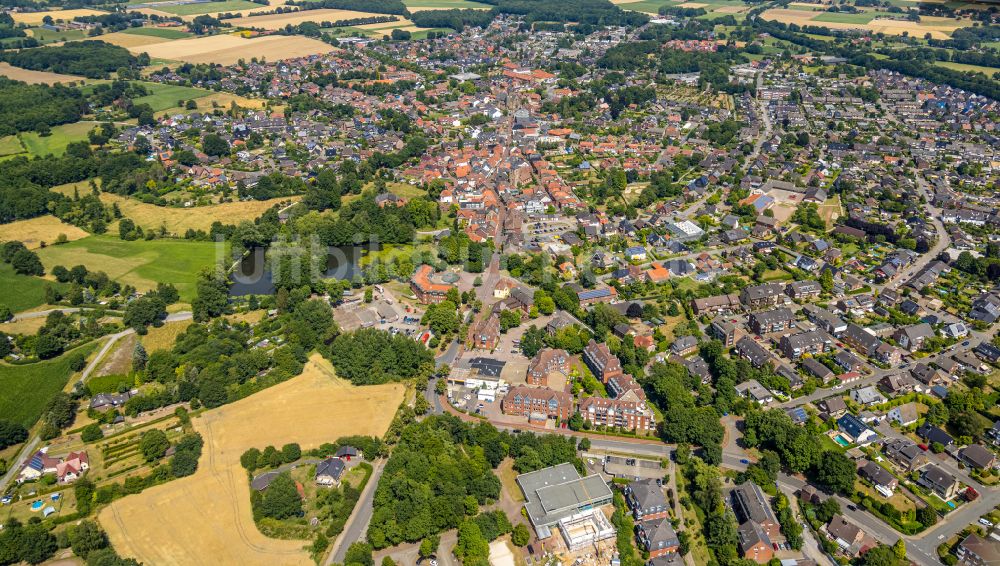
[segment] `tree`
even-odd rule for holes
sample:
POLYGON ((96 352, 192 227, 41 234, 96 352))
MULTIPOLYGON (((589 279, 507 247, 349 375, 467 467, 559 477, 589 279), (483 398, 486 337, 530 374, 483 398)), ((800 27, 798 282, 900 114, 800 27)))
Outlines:
POLYGON ((145 369, 148 361, 148 354, 140 341, 136 341, 135 347, 133 348, 132 359, 132 371, 139 372, 145 369))
POLYGON ((916 510, 916 520, 926 527, 929 527, 937 523, 938 517, 937 512, 929 505, 916 510))
POLYGON ((154 462, 162 458, 170 446, 169 440, 164 432, 158 429, 152 429, 142 434, 140 441, 140 449, 146 462, 154 462))
POLYGON ((86 366, 86 358, 82 353, 78 352, 74 352, 69 354, 67 358, 67 362, 70 369, 75 372, 82 371, 86 366))
POLYGON ((35 345, 35 354, 40 359, 51 359, 61 354, 64 349, 64 342, 60 337, 49 333, 40 333, 37 338, 35 345))
POLYGON ((591 442, 589 438, 585 437, 581 438, 578 444, 578 449, 582 452, 589 450, 591 446, 591 442))
POLYGON ((530 533, 527 527, 524 524, 520 523, 514 527, 511 540, 516 546, 523 547, 527 545, 530 539, 530 533))
POLYGON ((219 316, 227 311, 229 303, 228 281, 221 269, 203 271, 200 275, 197 284, 197 295, 192 304, 193 315, 195 321, 202 322, 219 316))
POLYGON ((99 423, 92 423, 83 428, 81 432, 81 440, 87 443, 102 439, 104 435, 99 423))
POLYGON ((483 536, 480 528, 473 520, 466 520, 459 525, 458 532, 458 540, 452 552, 465 563, 475 560, 488 558, 489 554, 489 543, 483 536))
POLYGON ((879 545, 867 551, 863 556, 861 562, 862 566, 895 566, 897 561, 892 548, 883 545, 879 545))
POLYGON ((257 468, 261 453, 257 448, 250 448, 241 455, 240 461, 242 466, 248 471, 252 472, 257 468))
POLYGON ((374 566, 374 561, 372 555, 372 546, 365 542, 353 542, 348 548, 345 554, 345 566, 353 565, 374 566))
POLYGON ((126 307, 123 317, 123 323, 132 328, 139 334, 146 334, 148 326, 153 324, 166 315, 166 304, 158 297, 154 295, 131 300, 126 307))
POLYGON ((10 446, 23 442, 27 439, 28 435, 26 428, 20 424, 7 420, 0 420, 0 450, 4 449, 10 446))
POLYGON ((898 560, 906 560, 906 548, 905 541, 901 538, 894 543, 892 548, 895 556, 898 560))
POLYGON ((106 535, 95 522, 88 520, 83 520, 77 525, 68 530, 68 538, 74 554, 85 559, 94 551, 108 546, 108 540, 106 535))
POLYGON ((227 141, 217 134, 212 133, 205 136, 202 143, 204 153, 210 156, 216 156, 216 157, 228 155, 230 151, 230 147, 227 141))
POLYGON ((300 446, 296 443, 290 443, 283 446, 281 450, 283 460, 287 463, 293 462, 301 458, 301 451, 300 446))
POLYGON ((421 541, 419 549, 419 556, 422 558, 428 558, 434 555, 437 550, 439 542, 439 537, 435 535, 431 537, 426 538, 421 541))
POLYGON ((499 319, 501 332, 505 333, 512 328, 518 327, 521 323, 521 312, 513 310, 502 310, 499 316, 499 319))
MULTIPOLYGON (((294 481, 287 471, 277 476, 263 493, 260 504, 260 510, 263 516, 278 519, 283 519, 300 515, 302 511, 302 502, 294 481)), ((351 563, 348 559, 345 563, 351 563)))
POLYGON ((852 494, 856 473, 856 466, 849 458, 835 451, 826 451, 821 455, 817 470, 817 480, 836 491, 846 494, 852 494))
POLYGON ((389 556, 385 556, 381 562, 381 566, 397 566, 396 562, 389 556))
POLYGON ((10 261, 11 265, 16 273, 24 275, 42 276, 45 272, 44 267, 36 254, 26 249, 22 249, 14 254, 10 261))

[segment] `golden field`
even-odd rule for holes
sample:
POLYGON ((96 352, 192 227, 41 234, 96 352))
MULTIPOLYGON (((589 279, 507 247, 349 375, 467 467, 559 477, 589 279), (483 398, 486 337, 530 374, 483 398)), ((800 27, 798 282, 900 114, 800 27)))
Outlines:
POLYGON ((34 12, 19 12, 10 14, 16 23, 28 25, 37 25, 42 24, 45 17, 50 16, 55 20, 70 21, 79 16, 87 16, 107 14, 107 12, 90 9, 68 9, 64 10, 53 10, 34 12))
POLYGON ((151 58, 182 61, 190 63, 215 63, 225 65, 236 64, 241 58, 248 61, 255 57, 259 60, 273 61, 332 52, 335 48, 319 40, 298 36, 267 36, 248 39, 235 35, 214 35, 216 36, 188 38, 129 49, 135 53, 146 52, 151 58))
POLYGON ((116 501, 101 511, 99 518, 117 552, 147 564, 168 565, 210 564, 277 565, 314 564, 304 549, 305 541, 269 539, 260 533, 253 522, 247 474, 238 461, 240 456, 247 448, 298 442, 304 451, 346 435, 383 435, 403 398, 404 388, 401 384, 356 387, 333 376, 332 366, 318 355, 313 355, 301 375, 245 399, 207 412, 192 423, 206 443, 195 474, 116 501))
POLYGON ((286 197, 260 201, 242 201, 187 208, 163 207, 109 193, 102 193, 99 198, 108 205, 117 204, 124 216, 145 229, 158 229, 163 225, 171 233, 182 235, 189 229, 202 230, 209 230, 213 222, 218 221, 229 224, 254 219, 276 204, 298 200, 301 197, 286 197))
POLYGON ((0 76, 4 76, 10 79, 21 81, 31 84, 48 84, 78 82, 83 82, 87 80, 85 77, 42 71, 31 70, 15 67, 5 62, 0 62, 0 76))
POLYGON ((51 215, 46 215, 38 217, 4 224, 0 224, 0 241, 19 240, 29 249, 40 248, 42 241, 49 245, 55 242, 59 234, 64 234, 69 241, 81 239, 89 235, 86 231, 74 225, 66 223, 51 215))
POLYGON ((317 10, 308 10, 289 13, 246 17, 241 18, 231 21, 234 25, 242 27, 250 27, 271 30, 281 29, 288 25, 296 25, 306 22, 314 22, 319 23, 325 21, 332 22, 342 20, 386 16, 386 14, 382 14, 336 9, 319 9, 317 10))
POLYGON ((761 17, 790 24, 823 26, 832 29, 855 30, 863 29, 875 33, 884 33, 888 35, 901 35, 905 32, 914 37, 922 37, 929 32, 934 39, 948 39, 953 31, 962 27, 968 27, 969 23, 947 18, 926 16, 921 18, 921 22, 914 22, 906 20, 874 19, 865 24, 859 23, 833 22, 815 20, 816 17, 827 12, 798 9, 770 9, 762 13, 761 17))

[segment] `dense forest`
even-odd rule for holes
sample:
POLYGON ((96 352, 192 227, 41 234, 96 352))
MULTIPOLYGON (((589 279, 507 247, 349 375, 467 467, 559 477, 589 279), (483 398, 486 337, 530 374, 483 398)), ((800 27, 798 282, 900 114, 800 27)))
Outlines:
POLYGON ((424 345, 405 335, 394 335, 378 329, 363 329, 350 333, 342 334, 332 341, 329 351, 329 356, 340 377, 347 379, 356 385, 378 384, 429 375, 433 370, 433 355, 424 345))
POLYGON ((105 79, 120 69, 137 69, 149 63, 149 57, 144 53, 137 57, 131 54, 127 49, 101 41, 88 40, 68 42, 58 46, 12 52, 0 52, 0 60, 5 61, 15 66, 27 69, 82 76, 95 79, 105 79))
POLYGON ((58 84, 51 86, 43 84, 29 84, 0 77, 0 137, 31 130, 46 134, 51 126, 78 121, 87 109, 87 104, 80 90, 58 84))

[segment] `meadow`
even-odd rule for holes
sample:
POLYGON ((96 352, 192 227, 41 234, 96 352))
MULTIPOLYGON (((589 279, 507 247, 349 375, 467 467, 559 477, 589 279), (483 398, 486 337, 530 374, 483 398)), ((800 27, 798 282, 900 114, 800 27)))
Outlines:
POLYGON ((50 154, 60 156, 65 153, 66 146, 72 142, 88 140, 87 133, 93 129, 96 123, 85 121, 52 127, 49 135, 43 136, 36 132, 22 132, 20 136, 23 143, 28 152, 35 156, 42 156, 50 154))
POLYGON ((213 222, 238 223, 245 220, 254 220, 276 204, 298 200, 298 197, 279 198, 261 201, 242 201, 187 208, 162 207, 104 192, 100 198, 107 204, 117 204, 125 216, 144 228, 159 229, 162 225, 171 233, 181 236, 189 229, 202 230, 209 230, 213 222))
POLYGON ((0 304, 4 304, 16 313, 37 307, 45 303, 45 286, 50 285, 61 288, 61 285, 53 281, 47 281, 41 278, 16 274, 11 266, 5 263, 0 263, 0 288, 4 289, 3 295, 0 299, 0 304))
POLYGON ((156 112, 176 107, 179 100, 199 99, 213 94, 212 92, 204 89, 183 86, 146 82, 141 83, 152 94, 134 99, 134 104, 147 104, 156 112))
POLYGON ((174 28, 143 27, 129 28, 120 33, 134 35, 155 37, 170 40, 180 39, 189 37, 193 34, 174 28))
POLYGON ((794 6, 790 8, 770 9, 761 14, 764 18, 790 24, 823 26, 831 29, 856 30, 866 30, 871 33, 883 33, 887 35, 903 35, 904 32, 911 36, 921 38, 928 34, 935 39, 948 39, 954 30, 971 25, 970 20, 958 21, 948 18, 928 16, 922 17, 920 23, 907 20, 885 18, 886 13, 871 11, 857 14, 835 13, 814 10, 801 6, 796 9, 794 6))
POLYGON ((179 479, 115 501, 101 511, 98 518, 118 553, 149 564, 227 563, 254 564, 313 564, 301 541, 270 539, 261 534, 254 523, 251 510, 249 481, 239 462, 240 455, 248 448, 297 442, 304 451, 347 435, 384 435, 402 399, 405 388, 400 384, 357 387, 335 377, 330 363, 314 354, 302 374, 250 397, 205 413, 191 423, 203 437, 205 444, 197 472, 192 476, 179 479))
POLYGON ((113 279, 123 284, 133 285, 140 291, 151 290, 159 282, 172 284, 179 290, 181 302, 189 303, 195 296, 195 287, 199 272, 225 258, 223 248, 216 249, 216 243, 169 239, 146 241, 124 241, 113 236, 103 235, 89 237, 63 245, 44 248, 37 252, 48 272, 56 265, 71 266, 82 264, 92 271, 104 271, 113 279))
POLYGON ((412 12, 425 10, 444 9, 492 9, 491 5, 473 1, 465 0, 403 0, 404 5, 412 12))
POLYGON ((82 30, 51 30, 39 27, 30 29, 30 35, 42 43, 50 43, 62 41, 68 41, 81 40, 87 38, 86 33, 82 30))
POLYGON ((169 322, 159 327, 150 327, 146 335, 141 337, 141 343, 148 353, 151 353, 158 350, 164 350, 172 348, 178 336, 186 330, 191 324, 190 320, 169 322))
POLYGON ((0 138, 0 157, 11 156, 24 153, 25 149, 16 135, 11 135, 0 138))
POLYGON ((187 4, 178 4, 157 6, 155 9, 158 11, 180 16, 191 16, 251 9, 261 9, 261 5, 245 0, 225 0, 220 2, 214 2, 187 4))
POLYGON ((0 224, 0 241, 18 240, 25 244, 26 248, 33 249, 40 248, 42 243, 51 244, 56 241, 60 234, 65 235, 69 241, 77 240, 88 236, 87 232, 77 226, 66 223, 51 215, 45 215, 39 217, 2 224, 0 224))
MULTIPOLYGON (((73 373, 69 366, 69 351, 58 358, 22 365, 0 364, 0 388, 4 393, 0 398, 0 413, 6 418, 30 428, 37 422, 46 403, 55 395, 64 389, 73 373)), ((91 342, 71 351, 89 356, 98 348, 99 342, 91 342)))

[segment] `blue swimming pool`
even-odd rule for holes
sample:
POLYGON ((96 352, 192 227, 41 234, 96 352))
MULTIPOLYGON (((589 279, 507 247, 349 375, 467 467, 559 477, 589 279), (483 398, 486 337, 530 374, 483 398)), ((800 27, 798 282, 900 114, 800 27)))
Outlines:
POLYGON ((41 509, 43 507, 44 503, 44 502, 40 500, 32 503, 30 507, 31 511, 37 511, 41 509))
POLYGON ((851 443, 842 435, 838 434, 838 435, 834 437, 834 441, 844 447, 848 447, 851 443))

